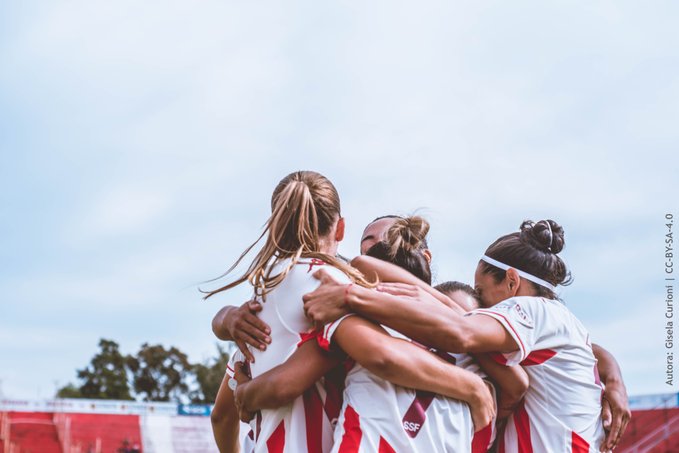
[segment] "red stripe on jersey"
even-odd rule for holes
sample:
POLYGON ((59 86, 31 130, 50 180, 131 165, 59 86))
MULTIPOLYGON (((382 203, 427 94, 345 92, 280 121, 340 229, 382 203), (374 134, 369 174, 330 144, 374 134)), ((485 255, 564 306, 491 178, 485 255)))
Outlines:
POLYGON ((396 453, 392 446, 382 437, 380 437, 380 439, 378 453, 396 453))
POLYGON ((285 430, 284 421, 281 421, 277 428, 274 431, 269 438, 266 443, 267 447, 269 453, 281 453, 284 451, 285 443, 285 430))
POLYGON ((514 414, 514 422, 517 434, 518 442, 518 453, 533 453, 530 429, 530 423, 528 414, 525 408, 524 402, 523 401, 514 414))
POLYGON ((434 393, 418 390, 416 393, 415 398, 406 412, 402 420, 402 425, 404 430, 409 437, 415 438, 421 429, 426 420, 426 412, 434 398, 434 393))
POLYGON ((305 391, 303 395, 303 399, 305 414, 306 429, 307 451, 310 453, 323 453, 322 430, 322 426, 318 426, 323 423, 323 404, 319 393, 315 385, 305 391))
POLYGON ((503 365, 507 365, 507 358, 502 353, 494 352, 495 353, 490 353, 489 356, 497 363, 503 365))
POLYGON ((360 426, 359 414, 349 405, 347 405, 344 415, 344 422, 343 426, 344 432, 338 452, 339 453, 358 453, 362 436, 362 432, 360 426))
POLYGON ((322 328, 317 337, 317 342, 319 346, 322 350, 330 351, 330 343, 327 337, 329 331, 332 326, 336 321, 333 321, 322 328))
POLYGON ((300 337, 300 341, 297 343, 297 347, 299 347, 308 341, 314 340, 318 337, 319 333, 319 331, 315 330, 313 330, 315 331, 298 333, 300 337))
POLYGON ((488 425, 479 431, 474 433, 472 444, 472 453, 486 453, 490 447, 493 429, 493 422, 491 421, 488 425))
POLYGON ((524 360, 520 362, 520 365, 525 366, 530 366, 539 365, 547 361, 556 355, 558 352, 550 349, 544 349, 540 350, 532 351, 524 360))
POLYGON ((572 432, 572 453, 589 453, 589 443, 587 442, 575 432, 572 432))

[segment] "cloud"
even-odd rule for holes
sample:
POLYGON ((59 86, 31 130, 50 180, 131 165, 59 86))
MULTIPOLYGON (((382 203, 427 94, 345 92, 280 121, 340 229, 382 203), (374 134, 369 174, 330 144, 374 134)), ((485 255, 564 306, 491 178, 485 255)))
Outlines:
MULTIPOLYGON (((362 226, 379 214, 412 212, 420 207, 432 223, 431 242, 439 277, 470 281, 480 253, 499 235, 516 229, 523 218, 555 218, 566 227, 568 244, 564 254, 577 279, 564 293, 571 309, 619 356, 631 391, 660 390, 653 380, 661 354, 650 337, 626 349, 630 329, 655 328, 659 232, 664 212, 673 208, 677 190, 669 184, 679 165, 673 149, 679 134, 673 122, 679 103, 673 5, 665 2, 654 9, 629 2, 573 5, 542 4, 527 10, 504 4, 461 5, 435 1, 416 5, 381 2, 366 5, 299 2, 277 5, 173 2, 140 4, 128 1, 105 4, 75 1, 66 3, 0 7, 0 64, 13 70, 0 73, 0 146, 7 151, 2 164, 3 260, 11 264, 0 278, 3 301, 0 329, 15 338, 25 332, 39 338, 54 334, 53 348, 76 351, 63 359, 55 375, 65 376, 91 354, 99 335, 110 335, 131 351, 144 341, 174 343, 197 359, 214 352, 208 321, 221 303, 240 303, 250 295, 246 287, 202 303, 195 285, 222 273, 259 232, 269 213, 269 198, 277 181, 290 171, 305 168, 326 173, 338 186, 349 228, 341 253, 356 254, 362 226), (81 333, 81 344, 53 330, 81 333)), ((35 368, 47 355, 33 344, 29 360, 12 359, 14 372, 4 389, 29 397, 44 378, 35 368), (31 383, 18 386, 19 375, 31 383)))

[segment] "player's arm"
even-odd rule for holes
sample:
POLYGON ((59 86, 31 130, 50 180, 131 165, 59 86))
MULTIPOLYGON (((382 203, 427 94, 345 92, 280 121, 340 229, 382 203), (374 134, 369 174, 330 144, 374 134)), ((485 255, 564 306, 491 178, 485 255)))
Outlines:
POLYGON ((240 406, 247 412, 252 412, 262 409, 278 408, 289 403, 302 394, 329 371, 340 363, 341 359, 336 355, 322 350, 315 341, 307 341, 300 346, 284 363, 243 384, 239 384, 236 390, 236 398, 240 406))
POLYGON ((507 417, 512 414, 523 398, 529 387, 529 379, 527 374, 521 366, 508 366, 498 363, 492 358, 491 354, 485 353, 480 354, 474 354, 474 358, 482 369, 496 385, 498 406, 497 415, 497 419, 502 419, 507 417))
POLYGON ((592 347, 593 352, 598 362, 597 367, 601 380, 605 387, 602 408, 602 420, 607 433, 606 438, 602 446, 602 450, 612 450, 619 442, 631 417, 626 387, 623 380, 621 371, 619 366, 613 355, 605 349, 597 344, 593 344, 592 347))
POLYGON ((394 329, 418 342, 449 352, 511 352, 520 349, 514 339, 498 321, 488 316, 474 316, 473 320, 442 304, 427 292, 416 286, 396 283, 382 285, 383 291, 375 291, 355 285, 346 285, 338 283, 326 273, 318 270, 317 275, 323 283, 315 291, 303 296, 307 316, 315 322, 326 323, 335 319, 347 309, 394 329))
POLYGON ((474 309, 465 303, 454 300, 432 287, 402 268, 391 263, 370 256, 362 255, 355 258, 351 261, 351 265, 361 271, 368 279, 372 278, 374 282, 399 282, 417 286, 430 294, 442 303, 447 306, 462 313, 474 309))
POLYGON ((491 394, 483 380, 477 375, 447 363, 430 352, 407 341, 395 338, 387 334, 382 328, 367 320, 354 315, 342 321, 335 331, 332 341, 358 363, 376 375, 395 384, 405 387, 429 391, 469 403, 476 428, 481 429, 491 421, 495 411, 495 405, 491 394))
POLYGON ((233 392, 228 386, 229 375, 225 374, 218 391, 214 405, 211 414, 211 421, 214 438, 220 453, 239 453, 240 448, 239 441, 239 428, 240 420, 234 402, 234 396, 233 392))

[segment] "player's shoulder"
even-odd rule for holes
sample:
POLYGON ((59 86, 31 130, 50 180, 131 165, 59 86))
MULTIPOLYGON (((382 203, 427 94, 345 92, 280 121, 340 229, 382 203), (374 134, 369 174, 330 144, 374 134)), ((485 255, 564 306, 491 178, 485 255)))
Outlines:
POLYGON ((492 307, 492 311, 499 313, 505 313, 515 315, 525 320, 538 318, 542 318, 550 309, 548 306, 548 300, 540 297, 526 296, 516 296, 505 300, 492 307))
POLYGON ((322 269, 336 279, 342 282, 348 282, 349 280, 348 276, 342 271, 334 266, 320 259, 301 258, 297 263, 295 267, 296 268, 296 272, 309 274, 311 277, 317 271, 322 269))

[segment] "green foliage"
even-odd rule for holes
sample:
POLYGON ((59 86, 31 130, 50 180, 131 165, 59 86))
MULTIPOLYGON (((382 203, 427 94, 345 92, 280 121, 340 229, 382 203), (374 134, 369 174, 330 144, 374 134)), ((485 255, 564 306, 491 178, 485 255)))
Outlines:
POLYGON ((217 343, 218 356, 203 363, 194 365, 194 372, 198 387, 191 395, 191 402, 195 404, 212 404, 215 400, 220 386, 225 374, 227 364, 229 360, 229 354, 217 343))
POLYGON ((69 383, 57 391, 56 398, 83 398, 82 394, 80 391, 80 389, 73 384, 69 383))
POLYGON ((192 364, 185 353, 174 347, 166 348, 161 345, 151 345, 144 343, 136 354, 124 356, 119 350, 119 345, 112 340, 100 339, 99 344, 100 351, 92 358, 89 365, 77 371, 79 385, 69 383, 57 391, 57 398, 78 398, 132 400, 134 395, 137 400, 165 402, 190 402, 198 404, 209 404, 214 402, 228 362, 229 354, 221 346, 217 345, 218 356, 197 364, 192 364))
POLYGON ((93 357, 89 366, 77 371, 77 375, 82 384, 79 388, 80 393, 83 398, 129 400, 133 399, 130 392, 125 364, 125 357, 120 353, 118 344, 112 340, 100 339, 99 344, 100 352, 93 357))
POLYGON ((186 355, 175 347, 166 350, 162 345, 150 345, 144 343, 136 356, 127 356, 127 366, 131 373, 134 390, 144 401, 171 401, 182 402, 182 396, 188 395, 189 390, 188 381, 193 367, 186 355))

